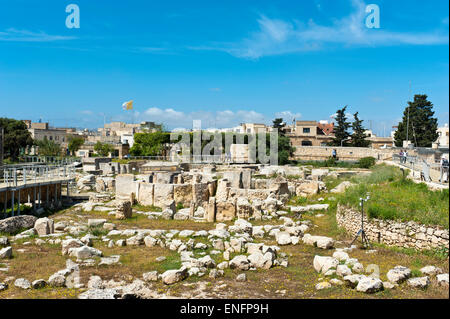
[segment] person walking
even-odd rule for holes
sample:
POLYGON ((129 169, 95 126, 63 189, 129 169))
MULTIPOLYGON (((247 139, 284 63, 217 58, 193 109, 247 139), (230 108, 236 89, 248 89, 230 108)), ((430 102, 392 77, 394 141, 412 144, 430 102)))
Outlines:
POLYGON ((444 182, 444 183, 448 182, 449 164, 448 160, 444 157, 442 155, 440 162, 441 176, 439 180, 440 182, 444 182))
POLYGON ((333 149, 332 152, 332 157, 335 159, 337 159, 337 154, 336 149, 333 149))

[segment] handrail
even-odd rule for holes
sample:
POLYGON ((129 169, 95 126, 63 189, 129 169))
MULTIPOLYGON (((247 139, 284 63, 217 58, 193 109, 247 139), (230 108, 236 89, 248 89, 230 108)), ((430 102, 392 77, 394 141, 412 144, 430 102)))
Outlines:
POLYGON ((2 169, 3 171, 3 176, 0 176, 0 186, 15 187, 29 184, 34 183, 65 179, 65 180, 69 180, 75 178, 75 167, 70 165, 38 165, 34 166, 26 166, 22 167, 6 168, 2 169))

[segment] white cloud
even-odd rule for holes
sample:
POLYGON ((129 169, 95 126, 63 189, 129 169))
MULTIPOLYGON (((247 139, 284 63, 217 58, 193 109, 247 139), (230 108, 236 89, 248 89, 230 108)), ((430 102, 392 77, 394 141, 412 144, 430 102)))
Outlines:
POLYGON ((21 42, 49 42, 65 40, 69 40, 76 39, 76 37, 70 36, 50 35, 42 31, 38 32, 34 32, 26 30, 19 30, 14 28, 10 28, 5 31, 0 33, 0 41, 21 42))
POLYGON ((152 107, 144 111, 140 116, 140 120, 145 120, 163 123, 169 127, 185 128, 190 129, 192 126, 194 120, 201 120, 203 128, 209 127, 224 128, 234 127, 244 122, 257 123, 266 123, 271 121, 262 114, 252 110, 240 110, 236 111, 226 110, 213 112, 207 111, 184 112, 169 108, 164 108, 152 107))
POLYGON ((217 46, 198 48, 196 49, 225 51, 237 57, 252 59, 257 59, 264 56, 276 55, 303 51, 320 50, 332 45, 351 46, 367 46, 422 45, 448 44, 448 29, 433 32, 423 33, 394 32, 381 29, 369 29, 364 26, 366 14, 365 10, 366 4, 360 0, 352 0, 355 11, 348 16, 334 21, 329 25, 319 25, 310 20, 306 24, 298 21, 285 21, 277 19, 271 19, 263 15, 257 20, 259 29, 240 42, 232 44, 224 44, 217 46))
POLYGON ((276 112, 275 115, 278 118, 282 118, 285 122, 289 124, 291 122, 295 119, 296 120, 300 119, 302 115, 300 114, 302 113, 293 113, 290 111, 284 111, 280 112, 276 112))

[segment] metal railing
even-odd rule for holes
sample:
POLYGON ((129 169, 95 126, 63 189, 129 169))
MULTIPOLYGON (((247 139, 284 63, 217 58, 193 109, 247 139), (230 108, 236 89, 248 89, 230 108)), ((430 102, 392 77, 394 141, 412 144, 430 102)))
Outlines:
POLYGON ((0 186, 7 187, 13 187, 42 182, 65 180, 70 180, 75 178, 75 167, 68 165, 36 165, 32 166, 28 166, 9 168, 3 168, 3 176, 0 176, 0 186))
POLYGON ((428 182, 448 182, 449 167, 442 165, 439 163, 430 163, 426 161, 422 158, 417 156, 401 156, 398 154, 394 154, 392 158, 394 162, 412 170, 414 176, 422 179, 428 182), (416 174, 417 171, 420 174, 416 174))
POLYGON ((22 158, 25 163, 40 163, 56 165, 64 165, 71 164, 75 162, 81 162, 81 159, 78 157, 71 157, 49 156, 38 156, 26 155, 22 157, 22 158))

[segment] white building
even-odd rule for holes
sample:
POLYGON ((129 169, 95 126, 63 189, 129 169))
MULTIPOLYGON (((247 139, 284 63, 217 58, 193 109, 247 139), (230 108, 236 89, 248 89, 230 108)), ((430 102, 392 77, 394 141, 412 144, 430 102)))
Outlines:
POLYGON ((448 124, 446 124, 442 127, 438 127, 437 131, 439 135, 438 140, 437 138, 436 142, 438 145, 438 147, 443 147, 443 148, 447 147, 448 149, 449 145, 449 128, 448 124))
POLYGON ((122 134, 120 137, 122 145, 123 144, 127 144, 131 147, 130 148, 133 146, 134 142, 134 134, 122 134))

